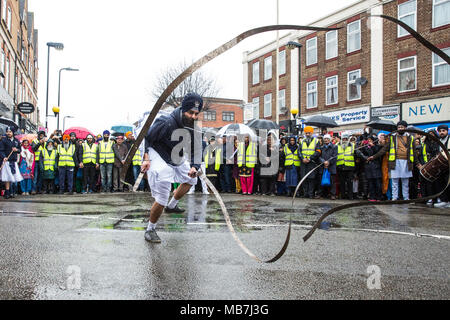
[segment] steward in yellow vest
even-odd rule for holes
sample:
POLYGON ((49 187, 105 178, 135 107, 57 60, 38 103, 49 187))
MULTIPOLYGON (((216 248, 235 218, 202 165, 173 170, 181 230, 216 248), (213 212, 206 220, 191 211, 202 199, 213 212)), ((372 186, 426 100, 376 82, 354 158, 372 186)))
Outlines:
POLYGON ((46 148, 42 150, 41 157, 41 162, 35 164, 40 166, 40 170, 43 181, 43 192, 50 193, 54 193, 54 180, 56 176, 57 172, 57 152, 56 148, 54 148, 52 139, 49 139, 47 142, 46 148))
MULTIPOLYGON (((321 153, 320 146, 317 139, 313 137, 314 128, 308 126, 304 128, 305 137, 299 147, 298 153, 301 163, 300 169, 302 178, 316 167, 320 157, 321 153)), ((317 170, 314 170, 307 178, 304 183, 304 196, 310 198, 314 198, 314 192, 315 182, 317 170)))
POLYGON ((98 145, 94 141, 94 137, 89 134, 86 138, 87 141, 83 143, 82 148, 82 156, 80 160, 80 167, 83 171, 83 182, 82 193, 84 194, 88 192, 93 193, 95 186, 96 182, 95 178, 96 172, 96 167, 98 164, 98 145), (87 188, 89 184, 89 189, 87 188))
POLYGON ((355 169, 355 144, 349 142, 349 133, 345 132, 342 135, 342 141, 337 145, 338 149, 337 168, 337 172, 339 180, 340 186, 340 195, 341 199, 346 199, 353 200, 353 176, 355 169))

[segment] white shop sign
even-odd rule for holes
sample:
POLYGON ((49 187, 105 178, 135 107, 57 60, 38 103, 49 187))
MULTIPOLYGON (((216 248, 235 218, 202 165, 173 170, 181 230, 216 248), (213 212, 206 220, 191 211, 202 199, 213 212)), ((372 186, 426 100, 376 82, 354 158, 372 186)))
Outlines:
POLYGON ((370 122, 370 106, 360 107, 358 108, 341 110, 333 112, 323 113, 322 115, 332 118, 338 125, 346 125, 359 123, 370 122))
POLYGON ((396 123, 401 120, 400 119, 400 108, 400 105, 390 106, 377 107, 371 108, 371 121, 378 120, 388 120, 392 121, 396 123))
POLYGON ((426 123, 437 122, 444 122, 450 120, 450 97, 432 99, 412 102, 402 103, 402 119, 412 124, 426 123))

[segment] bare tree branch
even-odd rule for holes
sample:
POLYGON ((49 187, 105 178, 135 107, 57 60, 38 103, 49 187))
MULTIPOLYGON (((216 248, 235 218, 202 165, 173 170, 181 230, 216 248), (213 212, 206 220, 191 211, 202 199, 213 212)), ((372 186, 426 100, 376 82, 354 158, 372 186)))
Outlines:
MULTIPOLYGON (((216 97, 220 91, 218 87, 215 79, 201 71, 197 71, 183 81, 171 94, 166 100, 166 104, 175 107, 175 108, 181 105, 182 100, 185 95, 190 92, 195 92, 204 97, 216 97)), ((178 75, 188 68, 191 63, 186 63, 185 61, 175 66, 168 67, 162 70, 157 78, 156 83, 152 91, 152 96, 157 100, 164 91, 178 75)), ((202 110, 207 110, 209 106, 206 102, 202 110)))

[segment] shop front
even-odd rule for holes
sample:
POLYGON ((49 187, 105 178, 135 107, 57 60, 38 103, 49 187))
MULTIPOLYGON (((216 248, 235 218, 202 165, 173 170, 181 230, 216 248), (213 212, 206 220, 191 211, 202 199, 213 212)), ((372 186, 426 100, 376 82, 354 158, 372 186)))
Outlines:
POLYGON ((401 107, 402 112, 401 116, 408 124, 423 130, 425 131, 436 130, 439 125, 443 124, 450 125, 450 96, 430 99, 411 102, 403 103, 401 107))

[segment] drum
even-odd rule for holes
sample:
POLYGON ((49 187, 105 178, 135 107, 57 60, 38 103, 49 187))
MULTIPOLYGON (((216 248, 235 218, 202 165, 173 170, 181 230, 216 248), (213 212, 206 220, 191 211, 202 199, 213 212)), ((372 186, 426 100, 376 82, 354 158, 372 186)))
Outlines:
POLYGON ((443 152, 440 153, 425 164, 420 171, 420 174, 427 180, 431 182, 433 182, 437 179, 442 175, 447 173, 449 169, 449 164, 445 153, 443 152))

